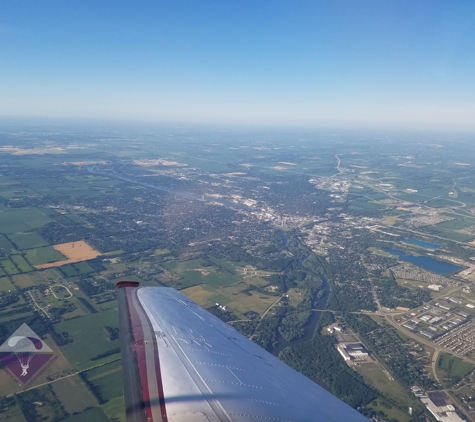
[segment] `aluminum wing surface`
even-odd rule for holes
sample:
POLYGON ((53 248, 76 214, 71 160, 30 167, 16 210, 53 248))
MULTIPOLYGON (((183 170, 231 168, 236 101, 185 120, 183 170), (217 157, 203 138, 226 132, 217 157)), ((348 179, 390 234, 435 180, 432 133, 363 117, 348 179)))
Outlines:
POLYGON ((124 387, 127 422, 157 422, 161 421, 180 422, 208 422, 321 421, 345 422, 350 421, 369 421, 364 416, 301 374, 295 371, 223 322, 174 289, 158 287, 139 287, 137 282, 119 282, 117 286, 119 304, 121 345, 124 375, 124 387))

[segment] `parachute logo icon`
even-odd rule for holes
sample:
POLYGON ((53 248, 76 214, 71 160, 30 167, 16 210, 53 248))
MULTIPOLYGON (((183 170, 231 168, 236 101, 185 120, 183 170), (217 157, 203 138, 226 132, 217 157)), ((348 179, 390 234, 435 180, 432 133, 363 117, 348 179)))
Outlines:
POLYGON ((15 376, 21 383, 26 383, 45 365, 48 360, 54 356, 54 353, 28 325, 24 323, 0 346, 0 359, 4 364, 11 374, 15 376))
POLYGON ((34 337, 20 336, 15 336, 8 339, 8 344, 14 351, 19 361, 22 368, 22 372, 21 376, 26 376, 29 368, 29 364, 31 360, 38 350, 42 350, 43 344, 40 339, 34 337))

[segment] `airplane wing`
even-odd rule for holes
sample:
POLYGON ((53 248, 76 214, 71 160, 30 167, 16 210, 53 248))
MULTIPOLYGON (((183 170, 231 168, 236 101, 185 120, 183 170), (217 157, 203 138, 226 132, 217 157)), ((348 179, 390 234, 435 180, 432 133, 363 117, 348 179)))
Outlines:
POLYGON ((325 421, 345 422, 369 421, 365 417, 303 375, 297 372, 174 289, 162 287, 140 287, 138 282, 117 282, 117 289, 120 319, 120 330, 126 413, 128 422, 206 422, 325 421))

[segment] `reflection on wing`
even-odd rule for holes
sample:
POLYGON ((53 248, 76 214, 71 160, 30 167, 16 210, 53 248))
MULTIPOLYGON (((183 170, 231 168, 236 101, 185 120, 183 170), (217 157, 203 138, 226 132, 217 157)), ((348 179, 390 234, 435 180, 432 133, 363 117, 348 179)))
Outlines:
POLYGON ((207 422, 228 421, 238 422, 251 421, 339 421, 368 421, 363 416, 304 376, 295 371, 273 356, 175 290, 161 287, 140 287, 136 282, 119 282, 117 286, 119 303, 126 411, 128 422, 143 421, 168 421, 172 422, 199 421, 207 422))

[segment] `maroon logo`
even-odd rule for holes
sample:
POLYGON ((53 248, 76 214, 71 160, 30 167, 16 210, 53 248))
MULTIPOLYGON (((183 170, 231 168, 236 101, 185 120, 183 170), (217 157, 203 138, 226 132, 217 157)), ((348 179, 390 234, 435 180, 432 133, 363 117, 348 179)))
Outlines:
POLYGON ((27 388, 52 364, 57 357, 54 353, 28 325, 24 323, 0 346, 0 359, 4 364, 9 375, 17 380, 27 388), (47 365, 46 365, 52 358, 56 358, 47 365))

